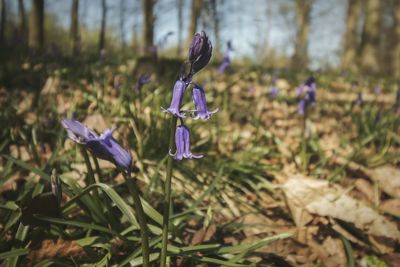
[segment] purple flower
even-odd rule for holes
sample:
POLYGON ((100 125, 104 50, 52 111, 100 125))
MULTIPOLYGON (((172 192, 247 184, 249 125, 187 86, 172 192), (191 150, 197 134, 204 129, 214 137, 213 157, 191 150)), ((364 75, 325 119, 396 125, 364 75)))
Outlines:
POLYGON ((218 70, 220 74, 224 73, 226 69, 230 66, 230 61, 229 52, 226 52, 224 56, 223 61, 219 67, 218 70))
POLYGON ((398 110, 400 110, 400 84, 397 90, 396 95, 395 108, 398 110))
POLYGON ((305 110, 310 104, 314 105, 316 102, 316 82, 314 77, 310 76, 298 89, 298 96, 302 95, 305 87, 307 88, 306 94, 305 95, 300 101, 298 105, 298 112, 300 115, 304 115, 305 111, 305 110))
POLYGON ((182 118, 186 117, 184 116, 186 115, 180 112, 181 104, 184 93, 186 89, 186 83, 182 80, 178 80, 175 84, 173 89, 173 93, 170 105, 171 106, 167 109, 162 108, 163 112, 168 112, 178 117, 182 118))
POLYGON ((204 120, 209 119, 212 115, 218 111, 218 108, 213 111, 209 112, 207 106, 204 90, 199 86, 195 85, 192 91, 192 99, 195 106, 194 119, 198 119, 200 118, 204 120))
POLYGON ((67 130, 68 136, 70 139, 77 143, 85 145, 92 153, 95 156, 101 159, 106 160, 112 162, 119 167, 123 168, 129 171, 131 167, 131 156, 129 152, 122 148, 112 136, 113 130, 106 129, 104 133, 99 136, 92 130, 88 128, 78 121, 74 120, 67 119, 63 119, 62 122, 63 127, 67 130))
POLYGON ((204 156, 202 155, 195 155, 191 153, 190 146, 190 133, 188 128, 184 125, 181 125, 176 128, 175 138, 176 151, 173 155, 170 150, 169 154, 174 157, 175 160, 181 160, 184 158, 190 159, 195 158, 201 158, 204 156))
POLYGON ((279 92, 278 88, 276 86, 272 86, 270 91, 270 95, 272 98, 276 98, 278 96, 279 92))
POLYGON ((306 100, 304 98, 302 99, 301 99, 298 105, 298 114, 300 115, 304 115, 305 111, 306 104, 306 100))
POLYGON ((191 45, 189 49, 189 62, 191 65, 191 75, 193 75, 199 71, 207 65, 210 60, 212 54, 212 50, 213 48, 211 42, 208 38, 204 31, 200 32, 202 33, 196 33, 194 37, 193 38, 191 45))
POLYGON ((140 74, 136 84, 136 88, 139 92, 141 90, 144 85, 150 83, 151 79, 150 76, 152 75, 148 74, 140 74))

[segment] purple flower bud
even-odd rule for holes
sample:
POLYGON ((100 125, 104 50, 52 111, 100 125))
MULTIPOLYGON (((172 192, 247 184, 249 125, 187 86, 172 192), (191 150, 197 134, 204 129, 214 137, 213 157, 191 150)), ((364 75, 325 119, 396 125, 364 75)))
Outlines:
POLYGON ((205 32, 203 31, 200 33, 196 33, 193 38, 191 45, 189 49, 189 62, 191 65, 191 71, 190 75, 193 75, 199 71, 208 64, 212 54, 212 45, 205 32))
POLYGON ((176 151, 173 155, 170 150, 169 154, 174 157, 175 160, 181 160, 184 158, 190 159, 195 158, 201 158, 204 156, 202 155, 195 155, 191 153, 190 146, 190 132, 188 128, 184 125, 181 125, 176 128, 175 138, 176 151))
POLYGON ((178 117, 183 118, 184 118, 186 114, 180 113, 181 104, 184 93, 186 89, 186 83, 181 80, 177 80, 175 84, 173 89, 173 93, 170 105, 171 106, 167 109, 162 108, 163 112, 168 112, 178 117))
POLYGON ((193 38, 189 50, 189 61, 191 64, 195 62, 203 53, 205 53, 206 48, 205 45, 208 41, 208 37, 206 35, 204 31, 200 32, 202 33, 196 33, 193 38))
POLYGON ((93 155, 99 158, 112 162, 118 166, 125 169, 130 170, 131 164, 131 157, 130 153, 122 148, 112 136, 112 130, 108 129, 101 135, 99 136, 92 130, 83 125, 79 121, 67 119, 63 119, 62 124, 67 131, 69 138, 75 142, 81 144, 85 145, 91 151, 93 155))
POLYGON ((208 39, 208 41, 206 45, 206 49, 194 63, 193 61, 192 68, 192 76, 206 66, 209 62, 211 58, 212 54, 212 50, 213 48, 211 43, 208 39))
POLYGON ((213 111, 209 112, 207 106, 206 100, 205 93, 203 89, 197 85, 195 85, 192 91, 192 99, 195 106, 195 110, 194 115, 195 115, 194 119, 198 119, 200 118, 204 120, 209 119, 212 115, 218 111, 218 108, 213 111))

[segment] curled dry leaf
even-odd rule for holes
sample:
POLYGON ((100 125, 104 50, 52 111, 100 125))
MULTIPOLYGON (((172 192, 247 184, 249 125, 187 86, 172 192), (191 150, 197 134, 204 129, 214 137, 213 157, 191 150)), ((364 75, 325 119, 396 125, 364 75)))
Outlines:
POLYGON ((52 240, 43 240, 39 248, 32 250, 31 251, 28 256, 28 260, 32 263, 41 261, 45 259, 49 259, 69 257, 73 258, 75 260, 81 260, 86 257, 84 249, 75 242, 59 239, 55 242, 52 240))
MULTIPOLYGON (((373 236, 387 238, 400 242, 400 233, 395 223, 390 221, 373 209, 364 203, 353 198, 347 195, 344 189, 337 185, 331 185, 326 181, 311 179, 299 176, 289 179, 282 187, 290 208, 293 214, 299 213, 300 214, 304 213, 315 214, 322 216, 328 216, 342 220, 346 222, 354 224, 358 228, 373 236)), ((303 225, 305 221, 300 221, 303 225)))

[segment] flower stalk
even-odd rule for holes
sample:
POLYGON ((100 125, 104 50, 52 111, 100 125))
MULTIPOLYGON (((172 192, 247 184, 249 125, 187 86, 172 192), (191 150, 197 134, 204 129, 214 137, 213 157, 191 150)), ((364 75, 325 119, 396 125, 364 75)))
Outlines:
MULTIPOLYGON (((164 201, 163 224, 162 233, 161 256, 161 262, 160 267, 166 267, 166 258, 168 241, 169 225, 170 206, 171 200, 171 184, 173 168, 173 157, 168 157, 167 162, 167 170, 165 183, 164 194, 164 201)), ((173 149, 175 142, 175 136, 177 120, 177 116, 172 116, 171 120, 170 133, 169 146, 169 150, 173 149)))

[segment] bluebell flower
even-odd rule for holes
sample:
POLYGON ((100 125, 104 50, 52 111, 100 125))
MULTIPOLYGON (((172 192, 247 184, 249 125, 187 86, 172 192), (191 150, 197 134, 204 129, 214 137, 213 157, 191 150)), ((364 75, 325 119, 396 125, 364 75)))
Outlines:
POLYGON ((300 115, 304 115, 305 111, 305 110, 310 104, 314 105, 316 102, 316 82, 314 77, 310 76, 298 89, 298 96, 302 95, 305 88, 307 88, 307 90, 304 96, 300 101, 298 105, 298 112, 300 115))
POLYGON ((205 94, 204 90, 199 86, 195 84, 195 85, 192 91, 192 99, 195 106, 194 117, 194 119, 198 119, 200 118, 204 120, 209 119, 212 115, 218 111, 218 108, 213 111, 208 111, 205 94))
POLYGON ((173 93, 170 105, 171 106, 167 109, 162 108, 163 112, 167 112, 172 114, 173 115, 181 118, 185 118, 185 114, 180 111, 183 96, 187 86, 184 80, 177 80, 175 84, 173 89, 173 93))
POLYGON ((123 168, 129 171, 131 168, 131 164, 132 160, 129 152, 122 148, 112 136, 113 130, 106 129, 104 133, 99 136, 92 130, 88 128, 78 121, 74 120, 67 119, 63 119, 62 122, 63 127, 67 130, 68 135, 70 139, 77 143, 85 145, 92 153, 95 156, 101 159, 109 161, 113 163, 119 167, 123 168))
POLYGON ((181 125, 177 127, 175 135, 175 140, 176 150, 174 154, 172 154, 170 150, 169 154, 174 157, 175 160, 182 160, 183 158, 190 159, 197 158, 201 158, 204 156, 202 155, 195 155, 191 153, 190 144, 190 132, 188 128, 184 125, 181 125))
POLYGON ((219 67, 218 68, 219 73, 224 73, 226 69, 230 66, 231 61, 230 60, 229 54, 227 51, 224 56, 223 61, 219 67))

